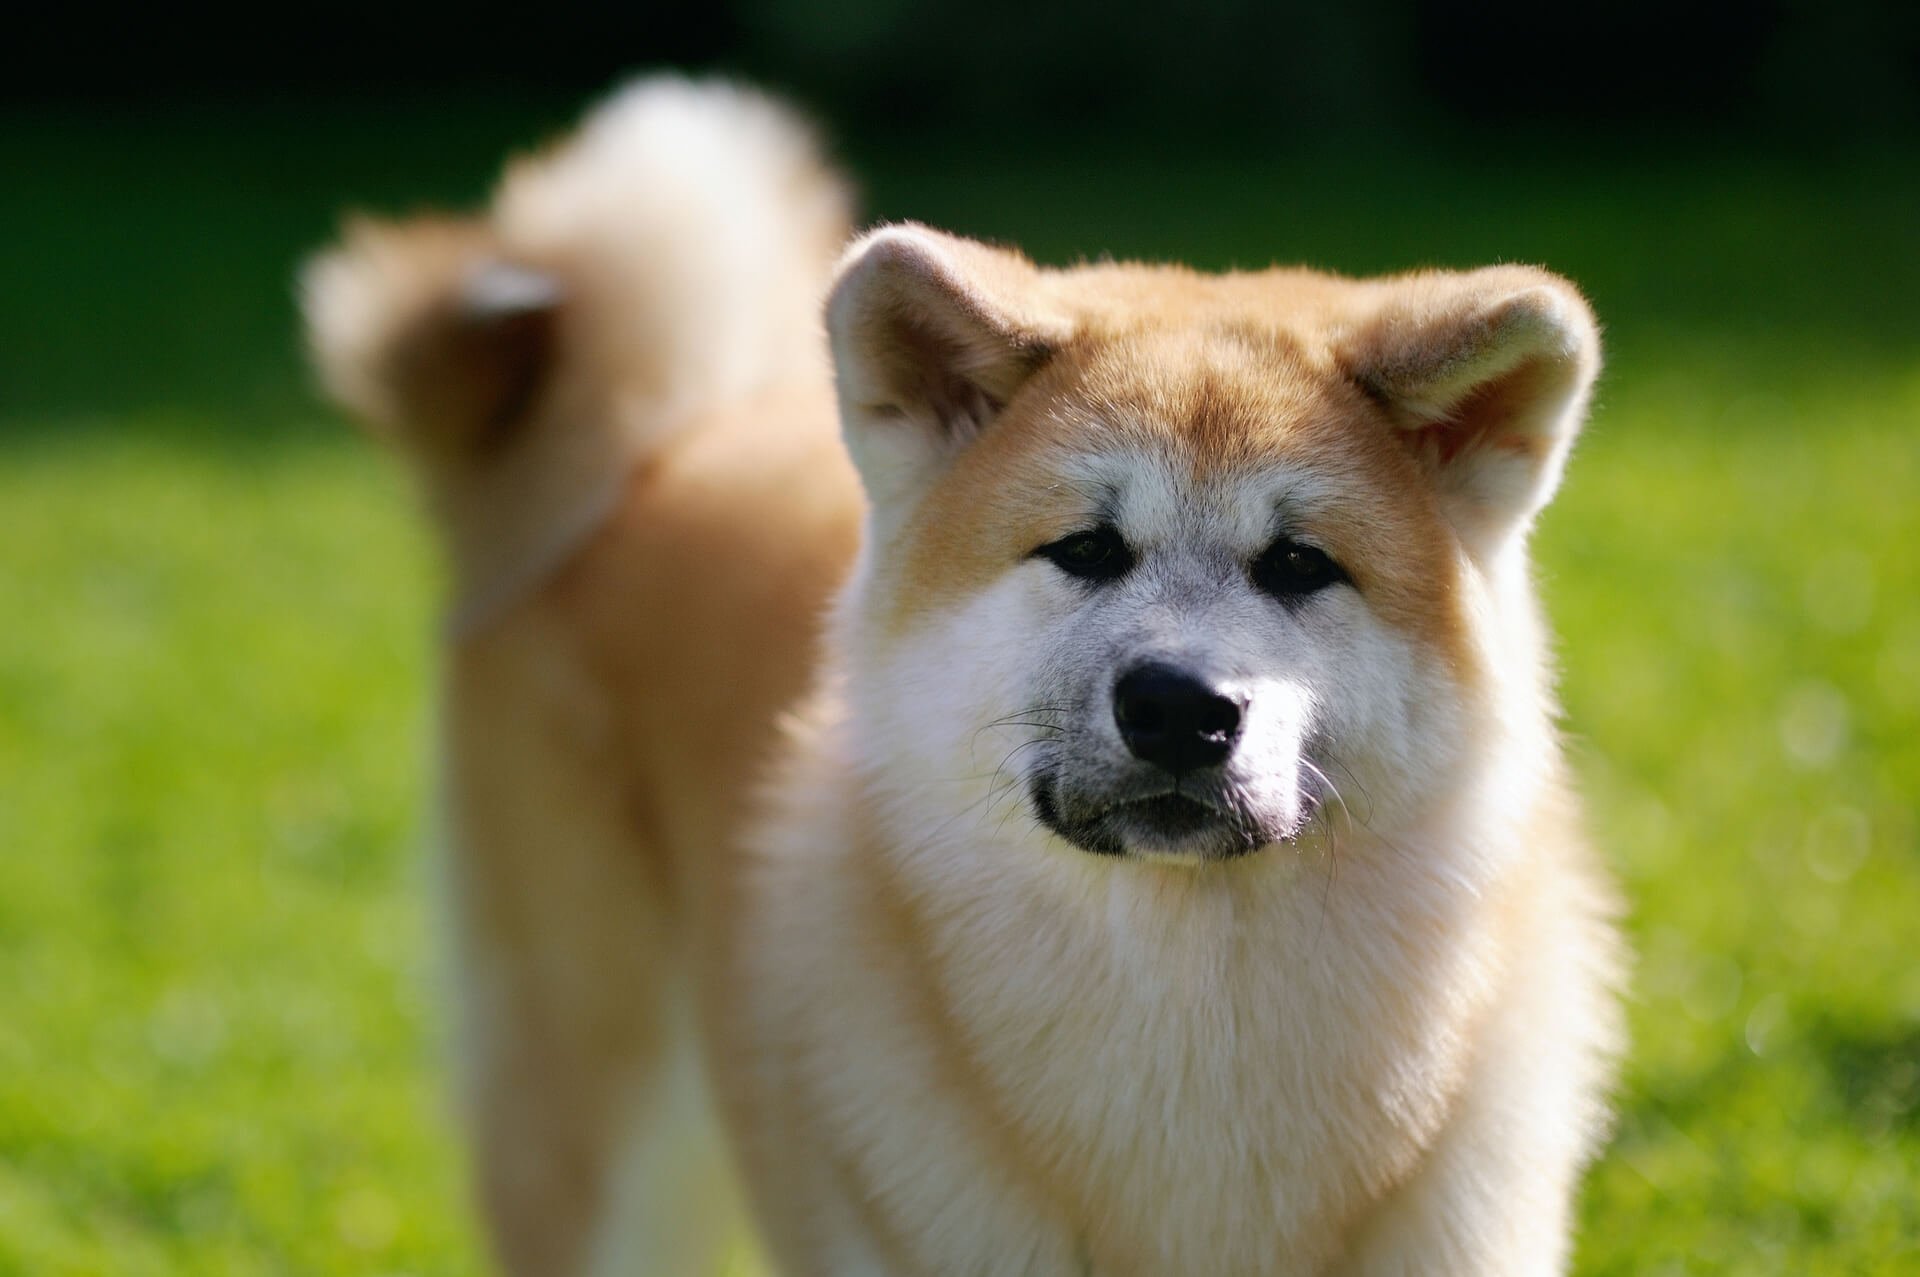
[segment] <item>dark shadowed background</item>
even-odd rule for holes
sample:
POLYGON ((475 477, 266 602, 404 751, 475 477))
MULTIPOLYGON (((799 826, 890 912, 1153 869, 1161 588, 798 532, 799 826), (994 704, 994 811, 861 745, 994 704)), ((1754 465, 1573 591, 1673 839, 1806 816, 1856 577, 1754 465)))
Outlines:
POLYGON ((483 198, 503 156, 552 136, 623 75, 659 64, 748 75, 805 103, 860 181, 868 217, 909 217, 1023 245, 1043 262, 1109 254, 1252 266, 1292 260, 1353 272, 1524 259, 1554 267, 1586 287, 1606 325, 1609 362, 1591 428, 1537 541, 1543 588, 1561 634, 1567 725, 1601 840, 1625 882, 1638 961, 1619 1134, 1584 1195, 1577 1270, 1588 1273, 1910 1273, 1920 1258, 1920 496, 1920 6, 1865 3, 1479 5, 1383 0, 1317 7, 1204 0, 1182 6, 737 0, 685 10, 340 6, 226 16, 63 7, 10 18, 0 52, 0 1273, 442 1273, 480 1267, 441 1093, 425 860, 434 565, 398 477, 313 398, 300 360, 290 277, 346 208, 466 207, 483 198))

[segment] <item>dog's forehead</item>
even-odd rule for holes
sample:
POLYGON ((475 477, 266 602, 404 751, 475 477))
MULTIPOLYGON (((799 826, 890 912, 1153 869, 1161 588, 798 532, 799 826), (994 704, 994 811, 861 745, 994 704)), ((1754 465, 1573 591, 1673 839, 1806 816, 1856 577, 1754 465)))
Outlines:
POLYGON ((1240 323, 1137 331, 1097 341, 1073 352, 1047 390, 1049 428, 1060 473, 1074 487, 1099 494, 1101 507, 1129 526, 1179 533, 1199 523, 1252 538, 1271 535, 1276 512, 1309 512, 1335 501, 1372 450, 1357 393, 1285 334, 1240 323))
POLYGON ((1167 447, 1198 472, 1239 470, 1294 455, 1323 451, 1365 407, 1359 392, 1336 373, 1325 355, 1286 330, 1239 319, 1163 327, 1148 326, 1090 336, 1065 352, 1044 382, 1043 394, 1053 402, 1052 417, 1069 428, 1082 425, 1104 439, 1167 447))
POLYGON ((1070 456, 1061 467, 1068 483, 1088 496, 1094 511, 1123 530, 1131 541, 1142 545, 1217 542, 1243 546, 1264 543, 1288 527, 1311 521, 1341 500, 1347 487, 1339 476, 1281 455, 1233 467, 1196 467, 1177 445, 1144 432, 1118 431, 1102 447, 1070 456))

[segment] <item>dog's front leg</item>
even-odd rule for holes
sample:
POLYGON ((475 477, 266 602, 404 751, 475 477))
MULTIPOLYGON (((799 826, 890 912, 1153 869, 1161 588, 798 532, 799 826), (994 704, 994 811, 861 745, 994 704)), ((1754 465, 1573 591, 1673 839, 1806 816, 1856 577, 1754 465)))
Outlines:
MULTIPOLYGON (((1616 1032, 1605 957, 1598 944, 1587 949, 1569 945, 1556 959, 1514 964, 1510 985, 1474 1038, 1472 1062, 1449 1119, 1407 1178, 1385 1196, 1350 1235, 1345 1259, 1332 1270, 1340 1277, 1550 1277, 1566 1270, 1571 1208, 1581 1172, 1592 1156, 1606 1123, 1602 1084, 1616 1032)), ((1563 935, 1577 934, 1585 919, 1577 915, 1558 924, 1563 935)))
POLYGON ((1360 1226, 1343 1261, 1332 1269, 1336 1277, 1551 1277, 1564 1271, 1567 1216, 1576 1167, 1574 1159, 1528 1157, 1509 1147, 1526 1133, 1508 1129, 1493 1113, 1462 1113, 1406 1181, 1399 1185, 1360 1226))

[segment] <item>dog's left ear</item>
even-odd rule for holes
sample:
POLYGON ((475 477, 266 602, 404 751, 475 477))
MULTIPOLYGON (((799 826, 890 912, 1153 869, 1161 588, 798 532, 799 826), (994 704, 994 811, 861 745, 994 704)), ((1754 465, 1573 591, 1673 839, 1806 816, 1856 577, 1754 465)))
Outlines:
POLYGON ((1384 282, 1380 307, 1337 342, 1335 354, 1350 378, 1379 403, 1435 484, 1443 506, 1469 551, 1484 558, 1525 529, 1551 497, 1580 424, 1599 363, 1598 331, 1591 311, 1574 286, 1552 274, 1531 268, 1500 267, 1464 273, 1433 273, 1384 282))
POLYGON ((910 224, 884 228, 859 239, 845 254, 827 303, 827 320, 847 445, 874 503, 889 504, 915 492, 997 417, 1020 387, 1070 334, 1070 324, 1046 303, 1043 273, 1017 254, 910 224))

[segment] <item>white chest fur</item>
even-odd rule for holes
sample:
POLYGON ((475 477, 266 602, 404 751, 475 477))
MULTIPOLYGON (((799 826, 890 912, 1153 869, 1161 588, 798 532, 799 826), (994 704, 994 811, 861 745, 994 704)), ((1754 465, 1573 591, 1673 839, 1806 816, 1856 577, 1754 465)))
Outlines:
POLYGON ((1196 867, 1113 861, 1025 844, 1026 831, 943 840, 909 853, 879 850, 846 819, 852 806, 818 794, 809 821, 789 822, 757 885, 769 963, 749 981, 767 1037, 757 1050, 793 1118, 791 1168, 816 1196, 830 1192, 888 1265, 933 1273, 1311 1273, 1330 1259, 1350 1222, 1408 1169, 1446 1116, 1465 1067, 1466 1040, 1498 977, 1497 932, 1476 922, 1484 903, 1417 847, 1373 845, 1271 849, 1242 863, 1196 867))

